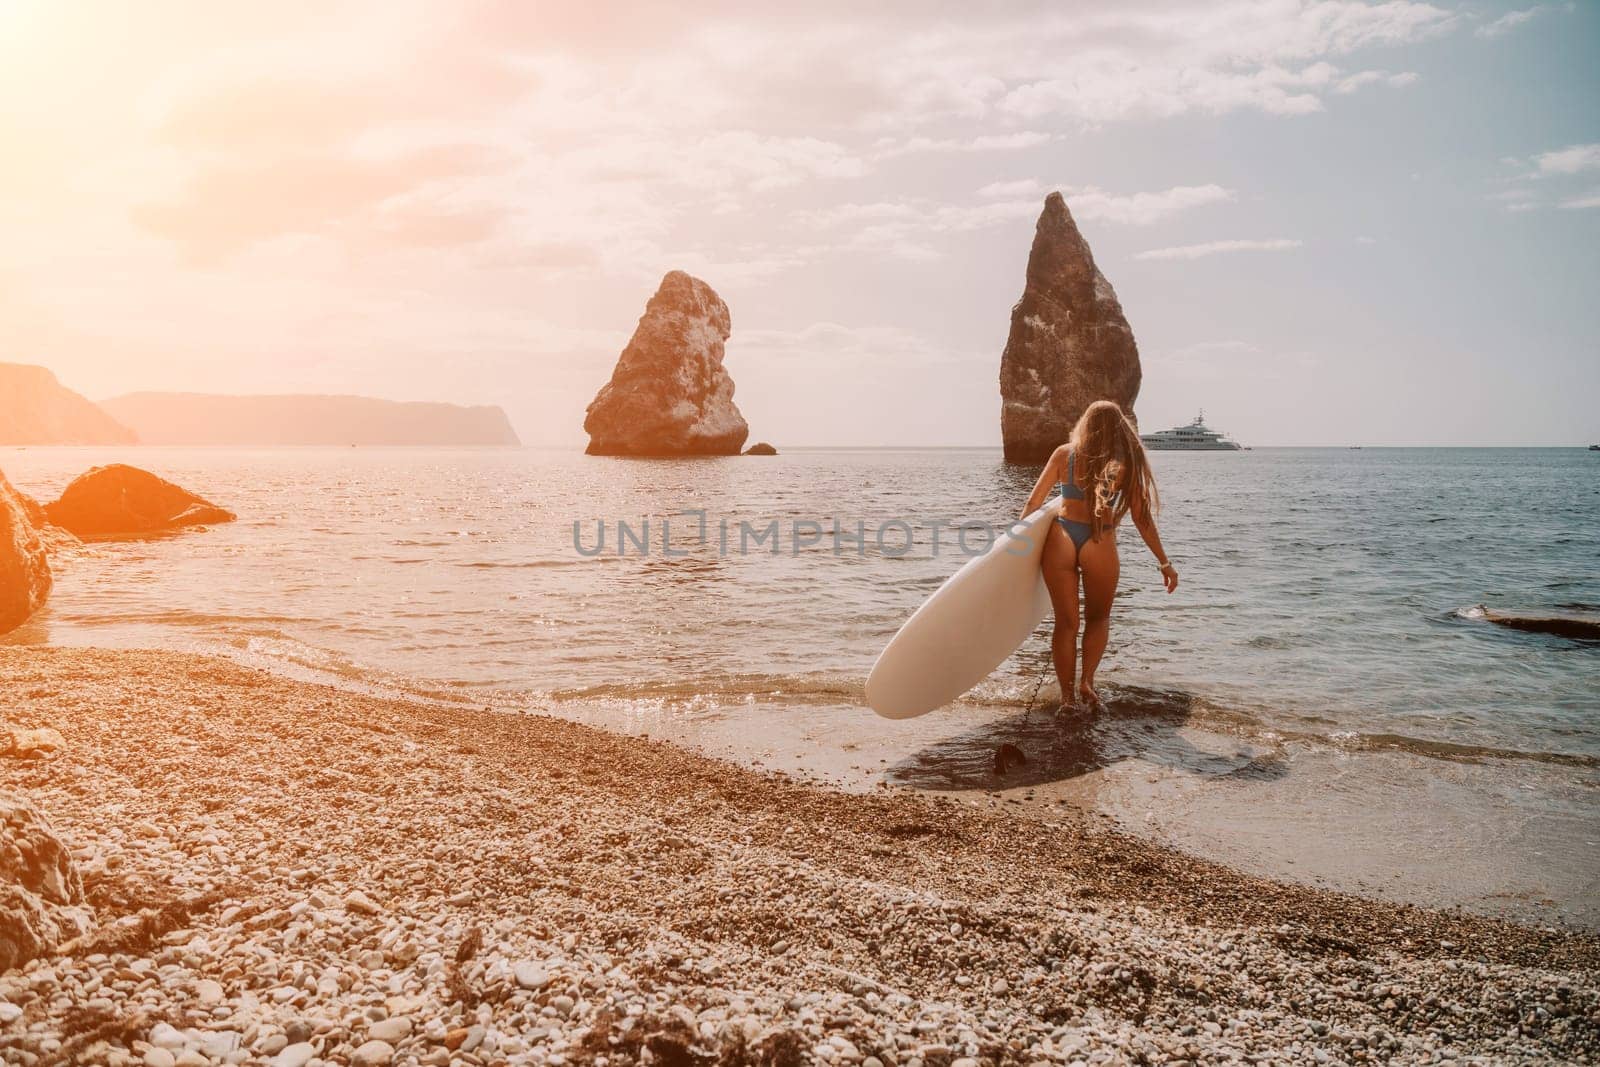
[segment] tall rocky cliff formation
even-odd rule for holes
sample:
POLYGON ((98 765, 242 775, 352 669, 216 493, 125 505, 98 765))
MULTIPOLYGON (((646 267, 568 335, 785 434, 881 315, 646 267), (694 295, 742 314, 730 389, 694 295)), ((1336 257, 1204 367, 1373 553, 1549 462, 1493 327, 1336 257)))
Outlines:
POLYGON ((24 364, 0 363, 0 445, 97 445, 134 443, 134 433, 83 396, 61 385, 53 373, 44 367, 24 364))
POLYGON ((1011 463, 1042 464, 1062 444, 1089 403, 1106 398, 1119 403, 1131 418, 1142 378, 1137 347, 1112 286, 1096 267, 1091 250, 1079 232, 1060 192, 1053 192, 1045 199, 1028 262, 1024 292, 1012 312, 1010 331, 1001 362, 1002 430, 1005 459, 1011 463))
POLYGON ((669 271, 649 303, 609 380, 587 409, 584 428, 591 438, 586 451, 599 456, 737 455, 748 435, 748 427, 733 400, 734 383, 723 365, 724 343, 732 331, 728 307, 708 284, 681 271, 669 271))
POLYGON ((520 443, 503 410, 497 406, 465 406, 433 402, 400 402, 357 396, 315 395, 223 395, 188 393, 136 392, 103 402, 106 410, 136 431, 144 444, 269 446, 274 445, 516 445, 520 443))

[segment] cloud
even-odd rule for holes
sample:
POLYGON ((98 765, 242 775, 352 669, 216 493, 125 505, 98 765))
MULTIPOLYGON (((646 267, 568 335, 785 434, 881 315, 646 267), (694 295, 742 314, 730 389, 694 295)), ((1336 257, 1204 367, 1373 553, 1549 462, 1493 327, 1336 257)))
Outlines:
MULTIPOLYGON (((201 374, 269 381, 280 369, 259 354, 299 358, 294 374, 333 374, 336 366, 380 368, 394 351, 413 353, 408 368, 454 374, 453 354, 470 350, 514 368, 563 357, 539 329, 614 324, 621 335, 578 352, 598 377, 664 269, 685 266, 725 289, 744 324, 791 324, 794 307, 821 306, 838 316, 899 315, 937 340, 961 333, 965 312, 941 307, 936 327, 906 292, 904 264, 990 244, 1015 267, 1046 189, 1063 188, 1083 225, 1159 226, 1238 196, 1203 172, 1122 170, 1129 138, 1149 141, 1139 160, 1179 160, 1195 131, 1157 129, 1162 119, 1235 114, 1297 116, 1403 83, 1415 46, 1465 21, 1442 7, 1412 0, 1136 0, 1095 5, 821 1, 785 8, 712 0, 682 8, 628 3, 623 14, 567 0, 235 5, 169 0, 107 6, 91 17, 39 0, 49 36, 0 35, 1 141, 22 146, 0 176, 0 217, 8 232, 0 257, 63 314, 93 305, 97 327, 135 337, 153 353, 183 349, 201 374), (1094 142, 1083 129, 1131 123, 1123 138, 1094 142), (858 264, 864 254, 902 262, 858 264)), ((820 332, 806 339, 840 352, 913 352, 926 344, 879 334, 847 344, 820 332)), ((993 263, 972 260, 926 273, 993 278, 993 263)), ((1159 234, 1149 246, 1192 238, 1159 234)))
POLYGON ((1600 186, 1577 196, 1562 200, 1559 206, 1564 209, 1573 210, 1587 209, 1600 207, 1600 186))
MULTIPOLYGON (((1501 162, 1519 171, 1507 179, 1508 187, 1487 196, 1492 201, 1500 203, 1506 212, 1519 213, 1533 211, 1557 195, 1550 191, 1578 176, 1600 170, 1600 143, 1572 144, 1564 148, 1541 153, 1530 158, 1503 157, 1501 162)), ((1588 193, 1575 195, 1569 193, 1555 202, 1560 208, 1579 209, 1594 206, 1593 195, 1588 193)))
MULTIPOLYGON (((148 231, 176 242, 190 262, 221 262, 253 244, 308 232, 364 249, 393 245, 594 242, 609 249, 661 246, 682 219, 740 215, 789 190, 856 183, 913 155, 982 156, 1032 152, 1058 141, 1066 126, 1251 110, 1291 116, 1322 109, 1324 99, 1371 85, 1403 86, 1415 74, 1340 69, 1347 54, 1422 41, 1454 24, 1449 11, 1413 0, 1193 4, 1143 0, 1066 14, 1034 3, 996 12, 900 5, 863 9, 835 0, 783 19, 734 6, 673 19, 639 9, 621 26, 559 3, 534 14, 521 4, 492 1, 456 7, 353 8, 297 21, 292 31, 239 37, 183 63, 167 63, 140 103, 149 135, 165 154, 150 169, 162 187, 141 193, 133 218, 148 231), (501 160, 492 167, 420 176, 408 160, 465 143, 501 160), (293 207, 272 201, 287 194, 307 200, 293 207), (303 184, 325 175, 326 190, 303 184)), ((1144 226, 1231 195, 1214 185, 1123 195, 1084 185, 1068 194, 1081 218, 1144 226)), ((1035 210, 1019 201, 1036 190, 1008 195, 986 190, 983 204, 933 208, 932 231, 953 232, 995 224, 1035 210)), ((922 258, 937 253, 904 222, 859 235, 853 243, 922 258)), ((821 192, 816 200, 850 201, 850 196, 821 192)))
POLYGON ((1303 242, 1293 239, 1245 239, 1225 240, 1196 244, 1153 249, 1138 253, 1134 258, 1141 260, 1191 260, 1219 254, 1248 251, 1284 251, 1302 247, 1303 242))
MULTIPOLYGON (((1337 90, 1344 77, 1332 59, 1363 49, 1415 42, 1446 31, 1456 16, 1430 4, 1400 2, 1379 4, 1320 3, 1251 5, 1231 3, 1154 11, 1130 9, 1077 20, 1046 22, 1028 42, 1014 42, 1017 64, 1031 59, 1054 68, 1048 76, 1016 80, 998 105, 1000 112, 1026 119, 1056 114, 1092 124, 1249 110, 1289 117, 1323 110, 1323 93, 1337 90), (1048 65, 1041 60, 1047 49, 1064 58, 1048 65)), ((1413 80, 1402 75, 1394 86, 1413 80)))
POLYGON ((1233 192, 1214 183, 1196 186, 1177 186, 1159 192, 1122 195, 1111 194, 1094 187, 1063 190, 1074 218, 1106 221, 1137 225, 1150 225, 1192 208, 1232 200, 1233 192))
POLYGON ((1559 150, 1542 153, 1533 159, 1540 176, 1576 174, 1600 169, 1600 143, 1572 145, 1559 150))
POLYGON ((1042 197, 1045 191, 1044 186, 1035 179, 1024 179, 1012 181, 999 181, 990 183, 977 190, 977 196, 988 198, 1012 198, 1028 196, 1042 197))
POLYGON ((1533 19, 1545 9, 1543 5, 1511 11, 1479 27, 1474 31, 1476 36, 1486 39, 1492 39, 1503 35, 1533 19))
POLYGON ((1037 131, 1019 131, 1007 134, 986 134, 963 139, 915 137, 903 140, 888 138, 880 139, 874 146, 873 156, 879 160, 917 153, 978 153, 1021 150, 1048 143, 1053 139, 1052 135, 1037 131))
MULTIPOLYGON (((176 241, 197 262, 213 262, 251 244, 291 234, 330 234, 346 223, 366 221, 395 234, 395 219, 381 220, 381 208, 387 200, 417 191, 431 183, 485 172, 503 163, 493 153, 475 145, 442 145, 389 158, 369 159, 343 154, 287 156, 249 166, 225 162, 205 165, 191 175, 174 198, 135 207, 132 217, 151 232, 176 241)), ((414 211, 409 222, 413 229, 427 225, 414 211)))
MULTIPOLYGON (((992 183, 977 190, 982 203, 954 204, 915 199, 843 204, 807 214, 807 223, 820 226, 835 226, 869 221, 914 223, 933 231, 946 232, 976 229, 1022 217, 1037 216, 1042 209, 1043 184, 1033 179, 992 183)), ((1232 191, 1216 184, 1176 186, 1160 191, 1117 194, 1092 186, 1060 187, 1074 218, 1146 226, 1195 207, 1232 200, 1232 191)))
POLYGON ((1537 210, 1540 205, 1534 190, 1525 184, 1513 186, 1488 195, 1487 199, 1498 204, 1508 213, 1521 213, 1537 210))
POLYGON ((753 189, 767 189, 800 183, 809 178, 857 178, 867 173, 870 165, 840 144, 816 138, 764 136, 745 130, 714 133, 701 139, 690 153, 667 154, 658 173, 668 179, 705 188, 744 184, 753 189))
POLYGON ((1393 88, 1403 88, 1416 83, 1421 78, 1418 73, 1409 71, 1396 73, 1374 70, 1368 70, 1344 77, 1335 83, 1334 91, 1339 94, 1350 94, 1368 85, 1383 84, 1393 88))
MULTIPOLYGON (((845 233, 843 240, 802 250, 807 254, 847 251, 882 253, 910 260, 933 260, 942 255, 934 241, 941 236, 974 231, 1019 220, 1036 218, 1042 210, 1042 195, 1047 186, 1035 179, 991 183, 978 190, 976 203, 951 203, 922 198, 840 204, 803 213, 798 220, 810 232, 845 233)), ((1149 226, 1194 208, 1232 200, 1234 192, 1216 184, 1176 186, 1161 191, 1115 194, 1093 186, 1060 188, 1076 220, 1149 226)))

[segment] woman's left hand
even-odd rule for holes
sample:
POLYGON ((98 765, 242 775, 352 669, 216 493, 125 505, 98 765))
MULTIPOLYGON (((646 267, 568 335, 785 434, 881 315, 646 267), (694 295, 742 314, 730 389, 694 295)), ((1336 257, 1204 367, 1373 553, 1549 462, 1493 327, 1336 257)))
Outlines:
POLYGON ((1179 583, 1178 572, 1174 565, 1169 562, 1160 568, 1160 570, 1165 586, 1166 590, 1169 594, 1175 591, 1179 583))

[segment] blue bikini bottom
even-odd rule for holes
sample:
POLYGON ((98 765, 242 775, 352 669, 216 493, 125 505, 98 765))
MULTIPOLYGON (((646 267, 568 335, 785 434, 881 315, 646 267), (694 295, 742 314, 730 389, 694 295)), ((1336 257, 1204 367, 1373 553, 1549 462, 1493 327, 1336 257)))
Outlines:
POLYGON ((1058 517, 1056 520, 1072 541, 1077 549, 1081 549, 1084 544, 1092 538, 1093 528, 1091 524, 1058 517))

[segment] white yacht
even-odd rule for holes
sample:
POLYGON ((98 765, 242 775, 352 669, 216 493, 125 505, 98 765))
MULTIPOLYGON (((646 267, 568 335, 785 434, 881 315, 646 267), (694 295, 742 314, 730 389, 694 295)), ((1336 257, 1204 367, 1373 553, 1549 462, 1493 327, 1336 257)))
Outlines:
POLYGON ((1140 435, 1146 450, 1240 450, 1241 446, 1204 425, 1203 409, 1193 422, 1184 426, 1140 435))

